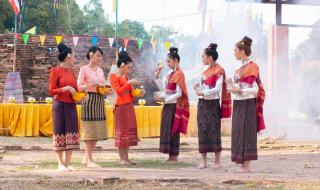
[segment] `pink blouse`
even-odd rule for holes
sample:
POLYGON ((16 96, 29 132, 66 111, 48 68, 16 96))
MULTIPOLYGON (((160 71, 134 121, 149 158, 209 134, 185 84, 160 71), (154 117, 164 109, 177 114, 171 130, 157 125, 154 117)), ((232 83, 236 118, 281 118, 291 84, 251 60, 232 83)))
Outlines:
POLYGON ((96 84, 105 84, 105 76, 103 71, 100 67, 96 67, 96 69, 91 68, 87 65, 81 67, 79 72, 78 77, 77 83, 80 90, 83 89, 84 89, 88 92, 97 92, 97 91, 96 87, 88 88, 85 87, 85 85, 96 84))

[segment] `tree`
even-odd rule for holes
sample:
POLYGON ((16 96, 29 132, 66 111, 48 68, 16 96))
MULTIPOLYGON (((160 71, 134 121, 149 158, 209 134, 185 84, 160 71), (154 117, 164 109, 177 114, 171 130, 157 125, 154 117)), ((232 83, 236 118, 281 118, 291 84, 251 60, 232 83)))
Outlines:
POLYGON ((23 14, 25 25, 22 32, 36 25, 39 33, 51 34, 62 33, 70 33, 83 34, 85 30, 84 23, 85 17, 84 19, 83 13, 77 4, 75 0, 68 0, 62 1, 58 6, 54 4, 54 1, 50 0, 35 0, 31 1, 25 1, 25 7, 22 14, 23 14))
MULTIPOLYGON (((30 1, 24 1, 24 5, 21 9, 20 15, 22 16, 21 24, 21 28, 18 28, 18 32, 24 33, 27 30, 37 25, 37 32, 47 34, 56 34, 57 32, 64 33, 70 33, 83 34, 86 30, 87 32, 84 22, 85 19, 82 11, 77 4, 75 0, 67 0, 61 1, 60 6, 55 6, 54 1, 52 0, 34 0, 30 1)), ((5 0, 0 0, 0 32, 3 33, 10 31, 14 28, 14 14, 11 7, 9 1, 5 0)))
POLYGON ((83 11, 81 10, 75 0, 64 0, 66 1, 62 1, 61 10, 61 15, 60 17, 65 19, 61 19, 61 25, 63 28, 65 33, 80 34, 84 34, 87 30, 87 28, 85 26, 85 19, 83 11))
POLYGON ((294 52, 293 59, 292 61, 296 64, 298 64, 309 61, 320 60, 320 42, 319 44, 320 38, 320 20, 319 20, 315 23, 315 27, 313 27, 308 39, 298 46, 294 52))
POLYGON ((102 34, 108 36, 109 36, 113 35, 113 28, 112 24, 108 21, 108 17, 106 17, 105 12, 102 6, 101 1, 102 0, 91 0, 83 7, 85 23, 86 33, 92 34, 93 32, 97 32, 98 34, 102 34))
POLYGON ((13 10, 8 0, 0 0, 0 33, 7 33, 13 30, 14 28, 14 20, 15 18, 13 10))
POLYGON ((309 90, 311 89, 315 89, 315 87, 319 85, 318 84, 320 80, 320 70, 319 63, 318 65, 314 65, 310 67, 303 70, 301 77, 301 85, 298 89, 299 92, 295 92, 300 94, 300 98, 299 105, 301 111, 306 114, 311 118, 314 119, 319 115, 320 111, 320 101, 316 101, 320 99, 320 91, 318 90, 309 90))
POLYGON ((316 118, 320 112, 320 103, 316 100, 320 99, 320 91, 316 90, 309 90, 312 89, 316 89, 320 80, 320 74, 319 76, 320 70, 319 64, 320 56, 320 43, 319 45, 320 37, 320 20, 316 22, 316 23, 310 34, 308 39, 306 39, 303 43, 298 46, 294 52, 293 59, 293 63, 299 67, 295 68, 300 71, 302 67, 305 68, 302 73, 300 79, 301 77, 301 83, 299 88, 299 92, 297 92, 300 96, 299 102, 300 110, 306 114, 313 119, 317 119, 319 123, 319 118, 316 118), (307 62, 311 62, 307 64, 303 64, 307 62))
POLYGON ((174 29, 171 27, 165 26, 155 25, 151 27, 149 34, 151 37, 152 35, 154 39, 158 41, 173 41, 175 36, 174 35, 174 29))
POLYGON ((145 41, 150 41, 150 37, 146 30, 145 29, 143 23, 137 21, 125 20, 119 24, 119 37, 124 38, 137 38, 142 39, 145 41))
POLYGON ((57 24, 55 23, 55 19, 56 15, 54 13, 53 8, 53 4, 48 0, 35 0, 31 1, 24 1, 25 5, 21 13, 23 18, 22 23, 22 28, 21 32, 23 33, 27 30, 35 26, 37 26, 37 32, 42 33, 49 34, 53 34, 56 32, 57 28, 57 24))

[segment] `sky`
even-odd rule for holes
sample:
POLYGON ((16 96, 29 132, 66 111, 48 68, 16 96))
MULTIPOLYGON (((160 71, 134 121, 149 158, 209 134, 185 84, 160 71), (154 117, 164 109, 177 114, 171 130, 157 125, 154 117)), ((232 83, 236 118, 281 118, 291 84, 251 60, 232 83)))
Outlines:
MULTIPOLYGON (((143 22, 147 31, 154 25, 165 25, 174 27, 177 32, 196 36, 201 32, 202 18, 202 14, 197 8, 200 0, 119 0, 119 22, 126 19, 135 20, 143 22)), ((283 23, 288 24, 301 24, 310 25, 320 19, 320 6, 309 6, 283 5, 283 23)), ((223 0, 208 0, 207 10, 212 11, 213 28, 215 23, 221 22, 227 15, 236 11, 245 11, 249 4, 237 3, 227 3, 223 0)), ((264 26, 266 28, 275 22, 275 6, 267 4, 252 4, 252 15, 258 14, 262 14, 264 26)), ((311 30, 306 28, 290 28, 289 33, 289 43, 290 49, 294 49, 297 45, 305 40, 308 36, 311 30)), ((113 4, 113 0, 102 0, 103 7, 112 20, 115 20, 115 15, 112 11, 113 4)), ((76 0, 80 7, 83 7, 89 0, 76 0)), ((207 24, 210 13, 207 13, 207 17, 206 26, 207 24)))

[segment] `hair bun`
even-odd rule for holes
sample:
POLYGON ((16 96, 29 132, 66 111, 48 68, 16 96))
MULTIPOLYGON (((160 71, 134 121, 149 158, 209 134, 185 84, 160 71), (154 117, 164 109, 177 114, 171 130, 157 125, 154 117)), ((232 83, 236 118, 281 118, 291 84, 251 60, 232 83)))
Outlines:
POLYGON ((64 43, 60 43, 58 46, 58 51, 61 53, 68 49, 68 48, 64 43))
POLYGON ((250 46, 252 45, 252 39, 246 36, 241 40, 243 41, 245 45, 250 46))
POLYGON ((217 44, 213 43, 211 43, 208 47, 208 48, 214 50, 215 52, 218 46, 217 44))
POLYGON ((118 55, 118 58, 121 59, 129 57, 128 53, 125 51, 120 51, 118 55))
POLYGON ((123 64, 121 63, 127 64, 133 61, 132 59, 126 51, 121 51, 120 53, 119 51, 117 65, 119 67, 123 64))
POLYGON ((178 48, 174 47, 172 47, 169 49, 170 53, 177 54, 178 54, 178 48))

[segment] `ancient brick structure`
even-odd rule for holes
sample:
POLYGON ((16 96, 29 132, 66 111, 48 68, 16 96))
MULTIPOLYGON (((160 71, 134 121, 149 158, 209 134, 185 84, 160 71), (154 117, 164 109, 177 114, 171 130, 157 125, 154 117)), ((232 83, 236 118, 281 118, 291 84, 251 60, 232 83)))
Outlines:
MULTIPOLYGON (((42 100, 48 96, 48 81, 50 68, 55 66, 60 63, 57 58, 58 53, 55 36, 47 36, 43 47, 41 46, 39 36, 37 35, 30 35, 29 40, 27 45, 24 45, 22 37, 20 36, 17 41, 17 60, 16 71, 20 72, 22 80, 24 98, 26 100, 28 96, 34 96, 38 101, 41 97, 42 100)), ((152 91, 156 90, 156 88, 152 82, 152 71, 156 66, 156 58, 152 51, 151 43, 144 43, 141 49, 138 50, 136 40, 130 40, 127 47, 127 51, 134 61, 134 68, 131 75, 143 81, 147 91, 148 91, 146 98, 148 104, 152 104, 153 95, 152 91)), ((14 52, 14 46, 13 48, 14 39, 12 34, 0 34, 0 95, 2 98, 4 85, 7 73, 12 71, 14 52)), ((81 66, 87 63, 86 54, 92 43, 91 41, 92 37, 85 35, 80 35, 77 46, 74 47, 72 35, 63 35, 63 42, 72 48, 75 54, 76 62, 75 70, 77 74, 81 66)), ((102 66, 106 76, 108 75, 112 62, 114 62, 116 53, 115 44, 111 48, 107 37, 99 36, 98 46, 102 48, 104 54, 102 66)), ((119 39, 119 46, 123 48, 123 40, 119 39)))

